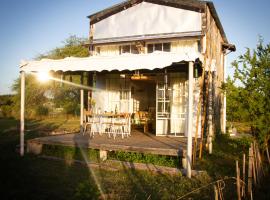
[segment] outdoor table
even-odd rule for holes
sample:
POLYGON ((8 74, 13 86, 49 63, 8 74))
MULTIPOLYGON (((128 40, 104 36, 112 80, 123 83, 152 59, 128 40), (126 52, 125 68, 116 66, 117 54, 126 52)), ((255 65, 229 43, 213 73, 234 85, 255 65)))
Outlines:
POLYGON ((98 132, 100 134, 104 133, 108 133, 110 138, 110 134, 113 134, 114 138, 115 138, 117 134, 122 134, 122 139, 124 135, 129 136, 130 134, 131 127, 130 118, 131 115, 128 113, 102 113, 98 114, 94 113, 86 113, 86 116, 89 121, 92 121, 92 124, 95 124, 95 128, 98 130, 91 130, 92 135, 94 135, 94 132, 98 132))

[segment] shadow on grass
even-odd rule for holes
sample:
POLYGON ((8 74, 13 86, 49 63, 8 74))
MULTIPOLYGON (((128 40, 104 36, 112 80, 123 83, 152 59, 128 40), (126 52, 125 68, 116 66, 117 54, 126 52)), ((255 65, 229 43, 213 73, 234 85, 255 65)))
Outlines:
MULTIPOLYGON (((30 154, 26 154, 24 157, 20 157, 16 150, 16 146, 19 142, 19 135, 17 130, 13 130, 3 133, 3 128, 2 124, 6 124, 7 120, 0 119, 0 130, 0 177, 1 199, 63 199, 97 199, 99 194, 96 192, 97 190, 94 186, 92 177, 89 174, 88 168, 80 165, 73 164, 69 165, 64 162, 58 162, 39 158, 30 154), (88 198, 84 198, 85 188, 87 189, 88 198), (89 189, 88 185, 92 185, 89 189)), ((32 131, 26 133, 26 139, 35 138, 33 137, 41 136, 41 133, 32 131)), ((10 128, 18 123, 17 121, 9 119, 8 121, 11 126, 5 126, 5 130, 10 128)), ((40 121, 34 121, 33 124, 38 124, 40 121)), ((53 126, 49 125, 49 128, 54 128, 53 126)))

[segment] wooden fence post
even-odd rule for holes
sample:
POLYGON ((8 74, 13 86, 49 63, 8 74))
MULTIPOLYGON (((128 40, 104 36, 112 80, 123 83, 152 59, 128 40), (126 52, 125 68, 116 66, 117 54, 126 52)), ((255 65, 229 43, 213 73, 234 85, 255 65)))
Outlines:
POLYGON ((257 184, 256 168, 255 162, 254 159, 255 161, 254 152, 254 147, 252 144, 251 148, 252 152, 252 158, 251 156, 252 160, 252 170, 253 176, 252 177, 254 181, 254 186, 258 185, 257 184))
POLYGON ((218 190, 216 185, 214 185, 214 192, 215 200, 219 200, 218 197, 218 190))
MULTIPOLYGON (((245 160, 245 154, 243 154, 243 170, 242 175, 243 175, 242 179, 244 183, 245 183, 245 175, 246 177, 245 168, 246 170, 245 165, 246 165, 245 160)), ((242 197, 246 196, 245 195, 245 184, 243 184, 242 185, 242 197)))
POLYGON ((240 184, 240 170, 238 166, 238 162, 236 159, 236 175, 237 181, 236 179, 237 192, 237 196, 238 198, 236 199, 241 200, 240 184))
POLYGON ((266 152, 269 164, 270 166, 270 158, 269 153, 268 144, 266 142, 266 152))

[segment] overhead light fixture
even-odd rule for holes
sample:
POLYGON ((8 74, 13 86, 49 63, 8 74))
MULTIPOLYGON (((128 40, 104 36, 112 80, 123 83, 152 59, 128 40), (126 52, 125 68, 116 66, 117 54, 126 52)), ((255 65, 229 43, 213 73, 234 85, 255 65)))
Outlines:
POLYGON ((148 80, 148 76, 142 75, 144 74, 135 74, 131 76, 131 80, 148 80))

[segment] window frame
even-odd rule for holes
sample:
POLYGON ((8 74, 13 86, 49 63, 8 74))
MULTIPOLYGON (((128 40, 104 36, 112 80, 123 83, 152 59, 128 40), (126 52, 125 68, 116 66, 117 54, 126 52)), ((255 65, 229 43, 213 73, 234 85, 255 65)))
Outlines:
POLYGON ((155 52, 157 50, 155 50, 157 45, 161 45, 161 50, 158 51, 167 52, 171 52, 171 44, 173 43, 169 42, 156 42, 158 43, 153 42, 151 43, 147 43, 147 52, 148 54, 151 53, 155 52), (164 44, 169 44, 169 51, 165 51, 164 48, 164 44), (151 51, 150 53, 150 49, 149 47, 151 44, 151 51))

